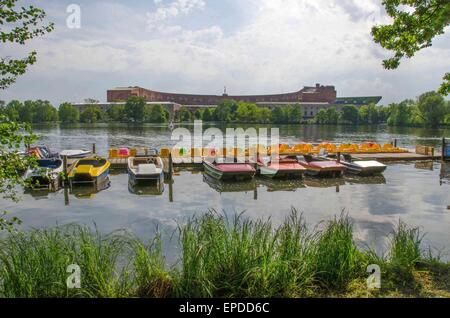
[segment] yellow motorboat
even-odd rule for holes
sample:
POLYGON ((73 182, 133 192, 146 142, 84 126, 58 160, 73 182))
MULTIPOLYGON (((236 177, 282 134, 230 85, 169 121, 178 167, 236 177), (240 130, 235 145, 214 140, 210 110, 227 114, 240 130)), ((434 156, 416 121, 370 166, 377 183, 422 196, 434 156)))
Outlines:
POLYGON ((98 157, 82 158, 76 162, 74 167, 70 173, 68 177, 71 184, 94 183, 98 184, 106 179, 108 176, 110 168, 110 162, 104 158, 98 157))

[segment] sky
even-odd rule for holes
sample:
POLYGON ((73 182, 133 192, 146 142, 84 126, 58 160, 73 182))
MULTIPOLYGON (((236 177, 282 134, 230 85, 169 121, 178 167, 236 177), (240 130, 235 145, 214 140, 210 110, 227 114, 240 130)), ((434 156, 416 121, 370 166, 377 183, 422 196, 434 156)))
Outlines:
POLYGON ((47 11, 47 20, 56 23, 53 33, 32 40, 24 46, 0 45, 0 56, 24 57, 31 49, 38 52, 37 61, 17 82, 4 91, 0 91, 0 99, 5 101, 35 99, 49 100, 56 106, 63 102, 81 102, 88 98, 106 101, 106 89, 122 86, 139 86, 154 90, 178 93, 209 94, 222 94, 225 86, 229 95, 268 94, 298 91, 305 86, 313 86, 317 83, 335 86, 339 96, 384 96, 381 105, 416 97, 422 93, 439 88, 444 73, 450 71, 450 32, 435 38, 432 47, 421 51, 412 59, 403 61, 398 70, 390 71, 383 69, 382 60, 392 55, 373 42, 370 32, 372 25, 391 22, 379 0, 121 0, 40 0, 36 1, 19 1, 20 4, 33 4, 47 11), (67 20, 72 12, 66 12, 70 4, 77 4, 81 11, 80 28, 68 28, 67 20))

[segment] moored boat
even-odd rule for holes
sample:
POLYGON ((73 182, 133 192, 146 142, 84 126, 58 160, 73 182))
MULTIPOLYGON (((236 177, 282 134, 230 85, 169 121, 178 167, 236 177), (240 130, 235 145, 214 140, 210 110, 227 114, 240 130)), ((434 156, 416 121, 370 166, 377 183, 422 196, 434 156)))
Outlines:
POLYGON ((164 179, 164 165, 162 160, 155 152, 153 155, 133 157, 128 157, 128 168, 129 180, 131 184, 142 184, 154 182, 158 182, 161 183, 164 179))
POLYGON ((37 159, 37 167, 33 168, 29 168, 25 173, 24 178, 29 181, 31 187, 35 189, 38 188, 58 190, 57 189, 60 183, 60 176, 63 171, 63 164, 62 160, 58 159, 37 159))
POLYGON ((329 159, 317 156, 308 155, 298 156, 299 164, 306 168, 306 174, 313 176, 328 177, 337 177, 341 176, 346 169, 346 166, 343 165, 329 159))
POLYGON ((53 152, 49 147, 45 146, 34 146, 36 147, 31 147, 27 149, 27 153, 28 155, 36 157, 38 159, 50 159, 55 158, 55 159, 59 157, 59 155, 57 152, 53 152))
POLYGON ((77 150, 64 150, 60 152, 60 156, 62 157, 66 157, 69 159, 76 159, 85 158, 92 155, 92 152, 88 150, 79 149, 77 150))
POLYGON ((71 184, 96 183, 98 184, 105 180, 108 176, 110 168, 110 162, 104 158, 98 157, 89 157, 80 159, 76 162, 74 167, 70 173, 68 177, 71 184))
POLYGON ((293 179, 302 177, 306 170, 307 169, 300 164, 295 156, 282 156, 277 158, 276 162, 272 162, 269 158, 265 163, 263 158, 259 157, 257 163, 258 173, 262 176, 270 178, 289 178, 293 179))
POLYGON ((216 158, 215 162, 210 162, 206 160, 203 161, 203 165, 206 173, 212 177, 219 180, 248 180, 253 178, 256 173, 256 169, 252 165, 248 163, 244 163, 234 162, 229 163, 224 160, 220 158, 216 158))
POLYGON ((346 166, 347 168, 346 172, 362 176, 368 176, 376 174, 381 174, 386 170, 387 166, 377 161, 373 160, 368 161, 354 160, 351 155, 341 155, 340 163, 346 166))

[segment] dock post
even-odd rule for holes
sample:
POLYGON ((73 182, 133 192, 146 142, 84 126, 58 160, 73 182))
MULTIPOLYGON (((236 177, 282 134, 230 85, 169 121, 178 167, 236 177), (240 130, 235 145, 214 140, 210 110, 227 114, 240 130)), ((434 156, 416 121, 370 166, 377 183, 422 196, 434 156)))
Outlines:
POLYGON ((397 138, 395 138, 394 141, 394 145, 393 145, 396 149, 397 147, 397 138))
POLYGON ((337 152, 337 163, 341 163, 341 152, 337 152))
POLYGON ((173 163, 172 154, 170 151, 169 156, 169 165, 168 170, 169 178, 172 179, 173 171, 173 163))
POLYGON ((445 150, 446 140, 444 136, 442 139, 442 152, 441 157, 443 163, 445 160, 445 150))
POLYGON ((64 179, 64 183, 67 183, 68 177, 68 169, 67 156, 63 156, 63 169, 64 179))
POLYGON ((92 153, 95 154, 96 154, 96 145, 97 144, 93 143, 92 148, 92 153))

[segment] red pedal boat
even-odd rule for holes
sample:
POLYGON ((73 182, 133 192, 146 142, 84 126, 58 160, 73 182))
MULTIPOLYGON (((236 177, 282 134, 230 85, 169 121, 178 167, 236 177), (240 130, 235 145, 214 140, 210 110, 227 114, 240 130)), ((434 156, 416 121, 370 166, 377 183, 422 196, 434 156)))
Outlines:
POLYGON ((335 161, 330 161, 325 158, 317 157, 309 155, 304 155, 303 158, 299 157, 299 164, 306 168, 306 174, 314 176, 338 177, 341 176, 347 167, 335 161))
POLYGON ((298 161, 296 157, 288 156, 278 158, 277 162, 269 161, 265 164, 263 158, 258 158, 258 171, 260 175, 265 177, 272 178, 292 178, 290 179, 298 178, 302 178, 302 177, 306 170, 298 161))
POLYGON ((212 177, 219 180, 249 180, 253 178, 256 172, 255 168, 251 164, 247 163, 227 163, 221 160, 219 162, 215 161, 211 163, 205 160, 204 159, 203 164, 206 173, 212 177))

